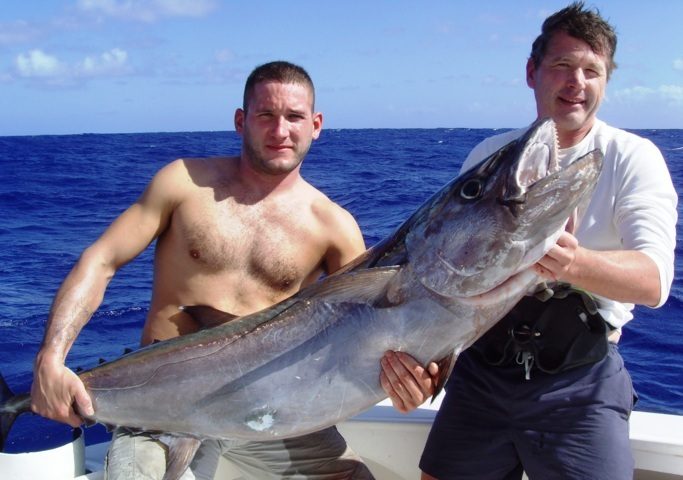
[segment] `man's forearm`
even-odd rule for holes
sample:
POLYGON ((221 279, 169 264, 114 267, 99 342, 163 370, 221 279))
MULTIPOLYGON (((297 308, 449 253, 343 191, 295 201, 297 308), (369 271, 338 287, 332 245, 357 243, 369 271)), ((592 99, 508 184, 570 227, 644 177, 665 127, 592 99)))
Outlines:
POLYGON ((48 319, 44 337, 39 354, 39 358, 45 356, 57 356, 63 363, 67 354, 81 330, 101 303, 109 279, 98 272, 96 268, 89 267, 79 262, 67 277, 57 293, 53 302, 48 319))
POLYGON ((595 251, 581 248, 577 253, 577 267, 570 270, 574 273, 567 280, 579 287, 613 300, 626 303, 654 306, 659 303, 661 292, 660 277, 658 268, 654 261, 644 253, 636 251, 595 251))

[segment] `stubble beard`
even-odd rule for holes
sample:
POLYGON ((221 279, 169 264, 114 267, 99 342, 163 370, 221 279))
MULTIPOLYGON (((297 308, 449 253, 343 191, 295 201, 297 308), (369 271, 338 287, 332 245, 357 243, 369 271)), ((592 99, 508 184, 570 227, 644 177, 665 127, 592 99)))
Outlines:
POLYGON ((267 157, 254 147, 252 143, 245 138, 243 141, 243 156, 251 167, 258 172, 274 176, 287 174, 297 169, 301 164, 310 147, 305 149, 303 152, 297 151, 292 152, 294 158, 286 162, 278 161, 270 161, 267 157))

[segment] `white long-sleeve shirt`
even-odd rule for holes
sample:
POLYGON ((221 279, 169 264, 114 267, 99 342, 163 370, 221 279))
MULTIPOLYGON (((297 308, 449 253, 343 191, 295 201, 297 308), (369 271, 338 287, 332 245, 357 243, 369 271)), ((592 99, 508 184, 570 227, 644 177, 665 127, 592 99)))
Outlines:
MULTIPOLYGON (((596 188, 585 212, 579 212, 578 228, 574 233, 582 247, 594 250, 637 250, 649 256, 655 263, 659 271, 661 291, 659 304, 655 308, 664 304, 668 297, 674 274, 674 252, 676 239, 677 205, 678 198, 665 161, 659 149, 650 141, 631 133, 610 126, 596 119, 593 129, 580 143, 572 147, 560 150, 560 162, 570 162, 597 148, 604 153, 603 167, 596 188)), ((511 141, 521 136, 528 128, 524 128, 489 137, 476 146, 469 154, 462 167, 461 172, 469 169, 511 141)), ((602 317, 615 328, 619 328, 632 319, 633 304, 618 302, 596 295, 602 317)))

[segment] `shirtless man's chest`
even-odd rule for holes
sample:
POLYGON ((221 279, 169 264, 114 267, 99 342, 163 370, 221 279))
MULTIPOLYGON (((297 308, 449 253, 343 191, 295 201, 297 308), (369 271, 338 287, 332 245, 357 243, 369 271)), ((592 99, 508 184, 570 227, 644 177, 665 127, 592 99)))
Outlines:
POLYGON ((244 198, 240 201, 234 195, 212 188, 197 188, 173 213, 168 226, 157 242, 155 257, 155 274, 152 301, 143 336, 143 343, 189 333, 201 327, 178 309, 182 305, 207 305, 237 315, 244 315, 267 307, 296 293, 303 286, 316 280, 324 270, 320 262, 327 246, 319 230, 312 205, 308 199, 270 198, 251 200, 244 198))

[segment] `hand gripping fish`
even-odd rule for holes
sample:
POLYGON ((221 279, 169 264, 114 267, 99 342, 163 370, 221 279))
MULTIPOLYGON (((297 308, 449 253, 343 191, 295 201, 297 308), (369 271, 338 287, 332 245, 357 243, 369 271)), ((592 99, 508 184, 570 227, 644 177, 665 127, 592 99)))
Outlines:
MULTIPOLYGON (((552 120, 536 121, 527 132, 442 188, 393 233, 342 270, 323 279, 278 304, 254 314, 236 318, 204 306, 189 306, 184 309, 198 320, 219 326, 154 344, 79 374, 91 397, 96 412, 85 420, 156 433, 169 448, 166 480, 176 479, 184 472, 203 439, 275 440, 300 435, 326 428, 371 407, 386 396, 379 383, 380 359, 386 350, 406 351, 424 363, 442 360, 443 384, 455 357, 507 313, 539 279, 530 268, 554 244, 574 209, 586 204, 596 184, 602 164, 602 154, 596 150, 562 168, 558 165, 556 132, 552 120)), ((29 395, 14 396, 2 380, 2 440, 17 415, 30 410, 29 395)))

